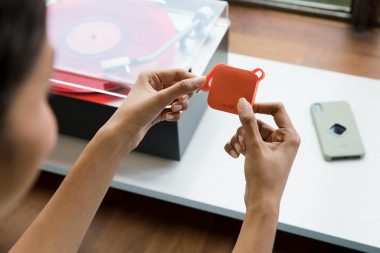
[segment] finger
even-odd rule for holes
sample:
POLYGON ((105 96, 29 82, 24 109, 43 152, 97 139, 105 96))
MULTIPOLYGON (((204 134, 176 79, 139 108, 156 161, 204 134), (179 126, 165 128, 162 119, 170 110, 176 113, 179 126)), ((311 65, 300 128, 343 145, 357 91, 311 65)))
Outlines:
POLYGON ((239 144, 241 148, 240 154, 245 154, 246 149, 245 140, 245 136, 244 129, 243 127, 239 127, 236 133, 237 139, 239 144))
POLYGON ((182 80, 192 78, 196 76, 183 69, 163 69, 165 70, 152 71, 144 72, 140 73, 138 79, 140 79, 143 83, 147 82, 157 91, 164 89, 182 80))
POLYGON ((275 129, 261 120, 259 119, 257 119, 257 120, 259 131, 263 140, 266 141, 275 131, 275 129))
POLYGON ((189 95, 187 94, 185 95, 183 95, 177 98, 176 101, 179 102, 183 102, 188 100, 189 99, 189 95))
MULTIPOLYGON (((240 153, 244 155, 246 154, 246 148, 245 144, 239 144, 241 145, 241 149, 240 153)), ((241 136, 238 136, 239 139, 241 136)))
POLYGON ((173 103, 177 102, 181 102, 189 100, 190 97, 189 94, 184 94, 186 95, 182 95, 176 98, 173 103))
POLYGON ((189 106, 188 102, 176 102, 172 104, 171 107, 172 112, 175 112, 184 111, 188 109, 188 104, 189 106))
POLYGON ((166 119, 166 114, 172 112, 171 109, 165 109, 161 111, 156 118, 152 121, 152 125, 154 125, 159 122, 167 120, 166 119))
POLYGON ((190 99, 192 98, 190 97, 192 97, 194 93, 192 92, 189 93, 179 98, 181 99, 179 101, 183 100, 181 101, 186 101, 190 99))
POLYGON ((164 88, 165 88, 169 87, 167 86, 166 85, 174 83, 187 79, 196 77, 197 76, 183 69, 175 69, 169 70, 171 69, 167 70, 162 70, 157 72, 157 74, 160 78, 160 79, 164 86, 164 88))
POLYGON ((195 75, 183 69, 166 69, 164 70, 160 70, 153 72, 152 71, 152 76, 156 79, 158 79, 162 85, 162 88, 166 88, 172 84, 183 80, 195 77, 195 75))
POLYGON ((169 87, 160 91, 158 96, 157 97, 159 106, 163 107, 169 104, 176 99, 181 96, 185 95, 194 91, 198 89, 203 85, 205 81, 205 77, 193 77, 195 78, 185 79, 176 83, 169 87))
POLYGON ((174 121, 178 121, 179 120, 181 115, 180 112, 166 112, 168 113, 164 113, 163 116, 164 120, 172 122, 174 121))
POLYGON ((175 100, 174 101, 171 105, 173 106, 174 105, 180 105, 184 107, 185 106, 189 104, 189 96, 187 95, 183 95, 185 96, 181 96, 179 97, 175 100))
POLYGON ((227 143, 224 148, 225 150, 230 156, 234 158, 238 158, 239 157, 239 153, 237 153, 231 145, 232 144, 227 143))
POLYGON ((182 96, 181 96, 177 98, 172 102, 170 106, 171 106, 171 110, 174 112, 177 112, 183 110, 183 106, 187 103, 188 104, 188 102, 187 102, 189 97, 188 95, 184 95, 182 96))
POLYGON ((245 147, 244 137, 242 135, 238 135, 238 139, 240 146, 241 146, 243 151, 245 152, 246 146, 245 147))
POLYGON ((237 153, 241 153, 243 150, 243 149, 239 142, 238 137, 236 134, 231 138, 230 143, 230 144, 234 149, 237 153))
POLYGON ((259 104, 255 104, 254 108, 256 113, 272 115, 276 124, 279 128, 294 128, 290 118, 289 117, 282 103, 257 103, 259 104))
POLYGON ((243 127, 241 125, 237 130, 236 134, 238 137, 239 143, 240 145, 245 146, 245 132, 243 127))
POLYGON ((178 112, 182 110, 183 109, 183 105, 179 103, 173 103, 171 106, 171 111, 174 112, 178 112))
POLYGON ((241 122, 248 141, 252 141, 255 143, 261 143, 262 141, 259 130, 257 125, 257 121, 252 108, 251 106, 245 98, 240 98, 242 99, 239 99, 237 108, 238 110, 239 118, 241 122))

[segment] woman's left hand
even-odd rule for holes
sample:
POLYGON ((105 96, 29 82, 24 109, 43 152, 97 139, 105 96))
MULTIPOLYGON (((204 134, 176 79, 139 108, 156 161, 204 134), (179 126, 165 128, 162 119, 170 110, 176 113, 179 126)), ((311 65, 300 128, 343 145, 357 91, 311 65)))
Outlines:
POLYGON ((122 105, 105 125, 104 127, 111 127, 118 132, 119 138, 128 138, 129 150, 135 149, 149 129, 155 124, 161 121, 178 121, 181 115, 181 111, 188 109, 188 101, 194 92, 202 87, 205 81, 205 77, 198 77, 184 70, 177 69, 175 70, 165 70, 149 72, 144 72, 140 74, 136 82, 122 105), (166 107, 170 105, 170 109, 166 107))

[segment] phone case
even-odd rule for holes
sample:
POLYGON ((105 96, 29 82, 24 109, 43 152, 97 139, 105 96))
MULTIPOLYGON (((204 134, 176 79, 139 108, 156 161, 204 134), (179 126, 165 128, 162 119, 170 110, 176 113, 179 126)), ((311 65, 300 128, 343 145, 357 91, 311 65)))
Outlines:
POLYGON ((317 103, 311 106, 311 113, 316 130, 323 155, 325 160, 329 161, 334 160, 360 158, 365 155, 365 151, 350 105, 344 101, 317 103))

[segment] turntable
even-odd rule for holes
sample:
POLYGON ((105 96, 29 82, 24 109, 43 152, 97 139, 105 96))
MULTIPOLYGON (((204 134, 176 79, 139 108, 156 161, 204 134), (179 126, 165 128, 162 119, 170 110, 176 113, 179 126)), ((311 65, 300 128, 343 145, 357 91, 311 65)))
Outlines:
MULTIPOLYGON (((50 80, 52 95, 49 102, 57 116, 60 133, 89 140, 114 112, 128 93, 139 73, 147 70, 169 68, 182 68, 199 75, 206 74, 214 65, 227 62, 228 34, 229 23, 227 3, 223 1, 202 0, 188 1, 164 0, 57 0, 48 2, 48 36, 56 52, 56 60, 53 74, 50 80)), ((154 126, 148 133, 137 149, 139 151, 172 159, 179 160, 186 148, 207 106, 205 93, 192 97, 190 110, 184 112, 180 122, 162 122, 154 126)))

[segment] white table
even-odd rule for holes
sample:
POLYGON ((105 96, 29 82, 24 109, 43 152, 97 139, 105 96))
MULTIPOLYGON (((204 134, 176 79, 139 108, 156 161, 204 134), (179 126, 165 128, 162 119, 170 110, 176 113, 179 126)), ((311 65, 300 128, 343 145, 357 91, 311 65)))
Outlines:
MULTIPOLYGON (((262 67, 266 72, 266 79, 262 82, 256 101, 283 101, 302 139, 301 147, 292 171, 283 197, 278 228, 285 231, 355 249, 371 252, 380 252, 380 119, 380 111, 378 102, 380 98, 380 81, 376 80, 249 57, 231 54, 229 59, 231 65, 247 69, 262 67), (350 102, 358 124, 367 154, 363 160, 349 161, 325 162, 322 157, 310 115, 310 105, 314 102, 327 101, 332 100, 345 100, 350 102)), ((133 153, 123 161, 112 185, 116 188, 239 219, 243 218, 245 209, 243 201, 244 186, 243 165, 243 157, 235 160, 224 153, 223 146, 239 126, 239 122, 236 116, 208 109, 205 114, 181 162, 176 162, 138 153, 133 153)), ((64 136, 60 136, 57 146, 44 166, 44 170, 65 175, 87 142, 82 140, 64 136)))

